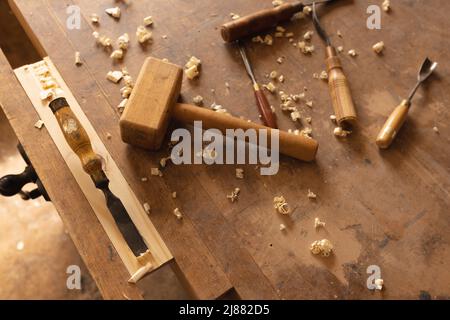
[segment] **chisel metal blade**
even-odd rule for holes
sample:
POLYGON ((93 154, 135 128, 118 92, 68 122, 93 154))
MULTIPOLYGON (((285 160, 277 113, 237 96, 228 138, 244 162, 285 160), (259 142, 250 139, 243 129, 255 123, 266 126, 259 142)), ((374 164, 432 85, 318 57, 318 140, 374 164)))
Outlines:
POLYGON ((146 251, 148 248, 139 232, 131 219, 124 206, 120 199, 115 196, 108 187, 103 187, 99 189, 104 193, 106 201, 107 206, 113 217, 118 227, 125 239, 130 248, 136 256, 138 256, 146 251))

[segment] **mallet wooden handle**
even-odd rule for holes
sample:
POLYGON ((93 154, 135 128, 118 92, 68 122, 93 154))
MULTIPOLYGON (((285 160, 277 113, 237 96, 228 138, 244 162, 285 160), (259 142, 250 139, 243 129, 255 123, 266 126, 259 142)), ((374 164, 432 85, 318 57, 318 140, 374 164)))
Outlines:
POLYGON ((387 149, 391 145, 399 131, 403 125, 406 119, 409 110, 410 104, 407 100, 403 100, 401 104, 395 109, 387 120, 380 132, 376 140, 378 147, 382 149, 387 149))
POLYGON ((57 98, 50 103, 50 107, 52 110, 63 133, 66 140, 70 147, 79 158, 82 164, 83 170, 91 176, 96 182, 96 178, 101 179, 102 177, 102 163, 100 158, 94 151, 92 147, 91 142, 87 133, 69 106, 65 98, 57 98))
POLYGON ((334 47, 328 46, 326 49, 326 54, 327 56, 326 61, 329 79, 328 80, 330 93, 337 122, 340 126, 352 125, 356 123, 357 117, 348 81, 343 71, 341 62, 334 47))
POLYGON ((301 2, 296 2, 294 3, 287 3, 274 8, 262 10, 253 14, 248 15, 224 24, 221 28, 221 35, 225 42, 232 42, 248 36, 256 34, 264 30, 274 26, 280 22, 288 20, 295 14, 303 10, 304 6, 301 2))
POLYGON ((264 125, 269 127, 272 128, 277 129, 278 127, 277 123, 276 116, 272 111, 272 110, 265 94, 261 89, 259 85, 255 83, 254 88, 255 96, 260 115, 261 115, 264 125))
MULTIPOLYGON (((270 145, 270 137, 273 129, 261 125, 228 115, 222 113, 218 113, 208 109, 185 104, 177 104, 173 107, 172 114, 173 118, 183 123, 191 124, 195 121, 202 121, 202 125, 204 129, 217 129, 226 134, 226 129, 240 129, 244 130, 251 129, 257 129, 255 130, 266 129, 268 132, 268 142, 270 145)), ((279 131, 279 143, 280 153, 284 154, 303 161, 314 161, 318 148, 318 142, 313 139, 289 133, 283 131, 279 131)))

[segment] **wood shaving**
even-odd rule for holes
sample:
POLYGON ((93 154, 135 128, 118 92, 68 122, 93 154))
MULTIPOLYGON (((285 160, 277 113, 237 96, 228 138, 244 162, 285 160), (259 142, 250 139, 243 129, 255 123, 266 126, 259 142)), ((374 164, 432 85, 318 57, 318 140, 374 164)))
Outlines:
POLYGON ((438 134, 440 133, 440 132, 439 128, 435 126, 434 128, 433 126, 433 131, 438 134))
POLYGON ((276 196, 278 197, 274 197, 273 201, 274 205, 274 207, 280 214, 287 215, 291 213, 291 209, 289 205, 283 196, 276 196))
POLYGON ((128 33, 124 33, 124 34, 120 36, 117 40, 117 44, 119 48, 123 50, 127 50, 129 46, 130 40, 128 33))
POLYGON ((351 131, 344 130, 342 127, 336 127, 334 130, 334 135, 337 137, 346 137, 351 134, 351 131))
POLYGON ((303 35, 303 39, 308 41, 311 40, 312 36, 314 33, 313 31, 308 31, 303 35))
POLYGON ((352 49, 348 51, 348 55, 352 57, 356 57, 358 55, 355 49, 352 49))
POLYGON ((380 291, 383 290, 384 284, 384 280, 380 278, 379 278, 374 281, 375 287, 375 289, 380 291))
POLYGON ((239 15, 235 13, 230 13, 230 16, 232 20, 236 20, 240 18, 240 15, 239 15))
POLYGON ((34 125, 34 127, 38 129, 42 129, 44 125, 44 122, 42 120, 38 120, 34 125))
POLYGON ((290 113, 290 118, 291 116, 292 121, 296 122, 300 120, 301 120, 301 115, 299 111, 297 110, 294 111, 290 113))
POLYGON ((233 203, 238 200, 239 194, 240 194, 240 190, 239 188, 235 188, 231 193, 232 194, 227 195, 227 198, 233 203))
POLYGON ((109 141, 110 140, 112 139, 112 135, 110 133, 106 133, 106 137, 109 141))
POLYGON ((116 50, 115 50, 111 53, 110 58, 114 59, 115 60, 119 60, 123 59, 124 55, 124 51, 122 49, 118 49, 116 50))
POLYGON ((167 161, 171 160, 171 159, 170 155, 169 157, 161 158, 160 161, 160 165, 163 169, 164 168, 167 166, 167 161))
POLYGON ((294 37, 294 33, 293 32, 289 32, 285 34, 286 39, 287 38, 291 38, 294 37))
POLYGON ((118 83, 123 77, 123 73, 120 71, 109 71, 106 78, 110 81, 114 83, 118 83))
POLYGON ((322 221, 317 217, 315 219, 314 225, 315 229, 322 228, 320 227, 325 227, 326 223, 322 221))
POLYGON ((120 91, 122 98, 127 99, 125 98, 129 98, 132 92, 132 88, 128 86, 127 86, 120 88, 120 91))
POLYGON ((385 47, 385 45, 383 41, 376 43, 372 48, 375 53, 380 54, 382 53, 385 47))
POLYGON ((192 56, 186 64, 185 67, 185 73, 187 77, 189 80, 193 80, 194 79, 200 75, 199 67, 201 64, 201 60, 197 58, 194 56, 192 56))
POLYGON ((117 108, 118 108, 119 112, 123 112, 125 108, 127 103, 128 103, 128 99, 123 99, 120 103, 117 108))
POLYGON ((148 180, 148 178, 146 177, 142 177, 141 180, 141 182, 147 182, 148 180))
POLYGON ((203 105, 203 101, 204 101, 203 97, 199 95, 195 96, 193 99, 193 103, 198 106, 202 106, 203 105))
POLYGON ((263 42, 267 45, 271 46, 273 43, 273 39, 271 35, 267 35, 264 37, 264 41, 263 42))
POLYGON ((236 168, 235 173, 236 178, 240 179, 244 179, 244 169, 240 168, 236 168))
POLYGON ((277 71, 272 71, 269 75, 270 78, 274 80, 278 77, 278 75, 277 71))
POLYGON ((286 226, 284 224, 280 224, 279 229, 281 231, 285 231, 286 230, 286 226))
POLYGON ((153 26, 154 20, 153 22, 153 18, 152 16, 148 16, 144 18, 143 21, 144 26, 149 27, 149 26, 153 26))
POLYGON ((308 101, 304 104, 310 108, 314 107, 313 106, 313 101, 308 101))
POLYGON ((180 208, 175 208, 173 212, 173 213, 176 217, 179 220, 183 219, 183 215, 179 209, 180 208))
POLYGON ((317 195, 313 192, 310 190, 308 190, 307 198, 308 197, 310 199, 316 199, 317 197, 317 195))
POLYGON ((343 35, 340 30, 337 30, 337 33, 338 37, 343 38, 343 35))
POLYGON ((284 62, 284 58, 282 57, 278 57, 276 61, 277 61, 278 64, 282 64, 284 62))
POLYGON ((322 71, 319 76, 320 79, 323 80, 328 80, 329 77, 327 72, 326 71, 322 71))
POLYGON ((286 29, 285 28, 281 26, 277 26, 276 29, 277 32, 281 32, 282 33, 286 32, 286 29))
POLYGON ((105 12, 112 17, 118 19, 120 19, 121 15, 121 9, 119 7, 115 7, 113 8, 109 8, 105 9, 105 12))
POLYGON ((263 85, 263 87, 269 91, 271 93, 275 93, 277 88, 272 82, 270 82, 266 85, 263 85))
POLYGON ((143 206, 144 209, 147 214, 150 214, 151 212, 151 208, 149 204, 148 203, 144 203, 143 206))
POLYGON ((308 15, 310 15, 312 13, 312 9, 311 6, 305 6, 303 9, 303 14, 308 15))
POLYGON ((319 254, 325 257, 328 257, 332 253, 333 247, 332 243, 327 239, 321 239, 323 240, 314 241, 311 245, 310 249, 311 253, 315 255, 319 255, 319 254))
POLYGON ((82 65, 81 56, 80 52, 76 51, 78 52, 75 52, 75 65, 78 66, 82 65))
POLYGON ((308 45, 305 43, 307 42, 301 41, 297 43, 297 47, 299 48, 302 53, 306 55, 311 54, 313 53, 315 49, 314 45, 308 45))
POLYGON ((285 3, 284 2, 283 0, 275 0, 273 1, 272 2, 273 7, 277 7, 285 3))
POLYGON ((172 198, 175 199, 177 198, 177 192, 172 192, 172 198))
POLYGON ((92 34, 93 36, 96 40, 97 44, 99 44, 105 48, 110 48, 112 45, 112 40, 108 37, 100 35, 99 32, 95 31, 92 34))
POLYGON ((49 89, 45 90, 42 90, 40 93, 40 99, 43 100, 43 101, 52 99, 55 95, 55 93, 53 89, 49 89))
POLYGON ((280 75, 278 79, 278 80, 280 83, 284 83, 285 79, 283 75, 280 75))
POLYGON ((390 0, 384 0, 383 4, 382 2, 382 7, 383 11, 388 12, 389 12, 391 8, 390 5, 390 0))
POLYGON ((100 19, 98 15, 94 13, 95 14, 92 14, 90 15, 91 23, 95 24, 99 24, 99 19, 100 19))
POLYGON ((139 26, 137 29, 136 33, 136 37, 137 37, 139 43, 142 44, 148 43, 151 39, 152 41, 152 33, 145 28, 145 26, 139 26))
POLYGON ((342 46, 338 46, 337 49, 338 53, 340 53, 344 51, 344 47, 342 46))
POLYGON ((151 168, 151 171, 150 172, 152 176, 162 176, 162 173, 159 168, 151 168))
POLYGON ((337 119, 338 118, 334 115, 330 115, 330 121, 333 121, 331 122, 336 123, 337 119))

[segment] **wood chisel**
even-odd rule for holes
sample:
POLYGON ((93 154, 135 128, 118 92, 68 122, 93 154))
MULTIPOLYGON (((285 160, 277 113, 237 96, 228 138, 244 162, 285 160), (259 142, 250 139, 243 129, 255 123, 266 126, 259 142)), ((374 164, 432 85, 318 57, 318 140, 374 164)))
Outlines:
POLYGON ((422 65, 418 75, 417 83, 406 100, 403 100, 399 106, 395 108, 395 109, 387 120, 380 132, 376 140, 376 142, 379 148, 386 149, 391 145, 395 138, 397 134, 403 125, 407 117, 407 115, 411 105, 411 102, 415 94, 422 83, 428 79, 437 67, 438 63, 432 61, 428 58, 426 58, 422 65))
POLYGON ((321 25, 316 12, 316 3, 313 3, 313 22, 318 33, 326 44, 326 61, 328 76, 329 89, 337 122, 340 127, 349 127, 357 122, 357 117, 348 82, 343 70, 342 65, 336 50, 333 46, 329 37, 321 25))
POLYGON ((253 85, 254 92, 259 113, 263 122, 265 126, 270 127, 276 129, 278 128, 276 116, 271 107, 262 89, 258 83, 252 69, 250 62, 246 53, 244 45, 238 41, 239 50, 245 66, 247 73, 251 80, 253 85))
MULTIPOLYGON (((276 25, 281 22, 290 20, 297 13, 302 12, 305 7, 311 5, 314 1, 309 1, 305 3, 297 1, 296 2, 283 4, 275 8, 265 9, 229 22, 221 26, 221 35, 225 42, 232 42, 253 35, 257 34, 276 25)), ((325 3, 334 0, 320 0, 315 3, 325 3)))
POLYGON ((109 180, 102 168, 102 162, 100 157, 94 151, 89 136, 71 109, 67 101, 64 97, 58 97, 50 102, 49 106, 54 114, 66 140, 72 150, 79 158, 82 164, 83 169, 91 178, 94 183, 96 188, 102 191, 105 197, 107 206, 126 241, 133 253, 137 256, 147 251, 147 246, 138 231, 127 212, 121 200, 112 193, 109 187, 109 180))

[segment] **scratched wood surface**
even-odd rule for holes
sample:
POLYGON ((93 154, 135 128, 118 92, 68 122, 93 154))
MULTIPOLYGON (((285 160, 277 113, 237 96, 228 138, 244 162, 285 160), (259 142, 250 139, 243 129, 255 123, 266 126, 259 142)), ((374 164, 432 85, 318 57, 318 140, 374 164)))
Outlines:
MULTIPOLYGON (((150 177, 147 183, 140 182, 167 152, 150 153, 127 146, 120 142, 116 105, 120 102, 119 87, 106 81, 107 71, 125 65, 135 78, 145 57, 150 55, 183 65, 192 54, 202 59, 202 75, 198 81, 184 81, 182 92, 184 102, 199 94, 205 97, 205 105, 217 102, 234 114, 258 121, 251 86, 235 47, 223 44, 217 27, 229 19, 230 11, 241 15, 271 6, 271 1, 205 1, 135 1, 128 7, 122 5, 122 19, 115 21, 103 13, 104 9, 113 5, 113 1, 11 0, 11 4, 41 50, 50 56, 140 200, 152 203, 152 219, 175 258, 177 266, 197 296, 214 299, 232 286, 242 298, 415 299, 427 291, 432 297, 446 298, 450 297, 450 240, 449 193, 450 189, 449 92, 449 51, 446 36, 450 23, 446 15, 450 2, 442 0, 416 1, 399 0, 394 2, 391 14, 382 13, 382 30, 368 30, 366 26, 366 10, 371 1, 337 1, 321 12, 323 24, 332 36, 334 43, 359 52, 357 59, 342 55, 343 65, 350 82, 360 120, 358 129, 346 140, 335 140, 329 116, 332 112, 326 83, 311 76, 324 70, 324 48, 316 34, 312 38, 317 52, 305 57, 285 39, 276 39, 272 47, 246 42, 256 75, 263 83, 267 73, 275 69, 286 77, 285 84, 277 84, 284 92, 297 93, 308 87, 307 96, 314 101, 314 108, 300 107, 303 115, 312 117, 313 136, 321 143, 316 163, 302 163, 282 156, 279 174, 263 178, 253 166, 244 166, 246 178, 238 181, 234 176, 235 166, 169 166, 162 177, 150 177), (390 150, 380 152, 373 141, 388 115, 413 86, 420 63, 428 55, 440 63, 437 75, 418 92, 407 123, 390 150), (91 34, 94 29, 114 39, 126 31, 131 35, 132 45, 122 64, 113 63, 106 52, 97 47, 91 34), (154 43, 143 48, 136 43, 134 34, 143 17, 149 15, 154 17, 154 43), (335 246, 335 254, 329 260, 312 256, 308 250, 310 243, 321 238, 329 238, 335 246), (386 285, 383 292, 372 292, 366 288, 367 268, 371 265, 379 265, 386 285), (80 30, 68 30, 66 8, 74 3, 80 7, 83 18, 80 30), (282 194, 296 211, 289 217, 282 217, 273 210, 272 197, 282 194), (232 205, 225 197, 237 186, 242 190, 239 201, 232 205), (386 43, 386 50, 381 57, 372 52, 372 45, 381 40, 386 43), (73 51, 80 51, 85 62, 79 69, 73 65, 73 51), (89 15, 95 12, 101 16, 100 27, 90 26, 89 15), (180 224, 171 213, 176 206, 184 212, 185 218, 180 224), (313 226, 315 216, 326 222, 326 228, 316 232, 313 226), (308 188, 318 194, 317 201, 307 199, 308 188), (169 198, 172 191, 178 191, 178 199, 169 198), (281 56, 286 58, 281 66, 275 60, 281 56), (280 222, 287 226, 285 233, 279 230, 280 222), (440 135, 431 130, 435 125, 440 129, 440 135), (335 37, 337 29, 341 31, 343 38, 335 37), (107 132, 112 133, 111 141, 105 138, 107 132)), ((67 179, 71 180, 71 201, 87 205, 50 144, 46 142, 51 153, 31 153, 31 161, 38 162, 55 160, 55 167, 38 170, 48 188, 67 179), (54 176, 49 169, 57 169, 61 176, 54 176)), ((30 129, 36 116, 30 106, 24 121, 18 122, 17 106, 0 95, 3 106, 21 140, 30 150, 46 140, 47 132, 37 133, 30 129)), ((313 27, 308 18, 282 24, 298 38, 313 27)), ((296 128, 293 122, 279 110, 276 97, 268 97, 277 109, 280 127, 284 130, 296 128)), ((68 228, 76 239, 95 230, 74 228, 68 228)), ((95 261, 96 257, 86 250, 80 250, 85 261, 95 261)), ((90 268, 97 282, 105 281, 98 269, 90 268)), ((76 214, 59 205, 61 216, 71 217, 76 214)), ((57 204, 68 200, 53 193, 51 198, 57 204)), ((67 225, 75 222, 65 219, 67 225)))

